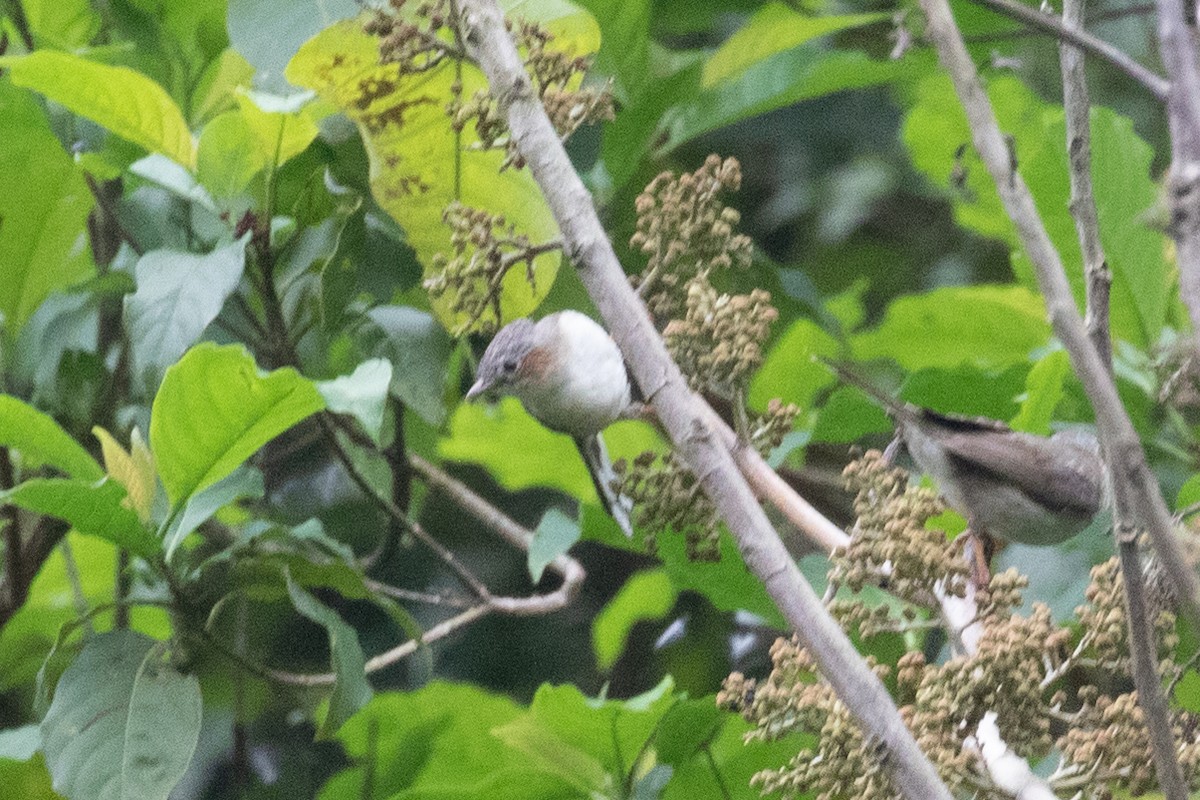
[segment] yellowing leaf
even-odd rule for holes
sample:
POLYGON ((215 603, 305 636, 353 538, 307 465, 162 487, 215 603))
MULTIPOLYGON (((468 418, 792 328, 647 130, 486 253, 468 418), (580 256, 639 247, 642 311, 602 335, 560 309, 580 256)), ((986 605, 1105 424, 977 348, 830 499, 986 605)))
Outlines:
MULTIPOLYGON (((358 125, 370 159, 372 190, 376 200, 402 227, 428 274, 435 254, 450 252, 450 231, 442 222, 443 211, 454 199, 466 206, 504 214, 509 224, 535 244, 558 238, 557 226, 535 182, 526 170, 499 169, 506 155, 502 151, 481 149, 471 124, 457 135, 445 110, 457 75, 451 58, 418 75, 400 75, 397 64, 380 65, 379 40, 363 31, 365 16, 333 25, 305 43, 289 65, 286 74, 292 83, 315 90, 358 125)), ((556 34, 555 47, 581 56, 595 51, 599 43, 598 26, 588 14, 561 0, 519 3, 521 17, 541 21, 556 34)), ((511 270, 502 284, 501 313, 505 321, 529 314, 550 289, 562 258, 558 252, 540 255, 534 262, 535 285, 531 287, 522 269, 511 270)), ((487 86, 483 73, 467 62, 461 65, 462 97, 467 98, 487 86)), ((450 311, 451 296, 436 299, 433 308, 446 328, 453 329, 468 319, 450 311)))
POLYGON ((107 473, 127 491, 125 505, 135 511, 142 523, 148 522, 155 488, 155 473, 152 455, 138 429, 134 428, 131 434, 131 452, 125 450, 107 430, 98 425, 91 430, 100 443, 107 473))

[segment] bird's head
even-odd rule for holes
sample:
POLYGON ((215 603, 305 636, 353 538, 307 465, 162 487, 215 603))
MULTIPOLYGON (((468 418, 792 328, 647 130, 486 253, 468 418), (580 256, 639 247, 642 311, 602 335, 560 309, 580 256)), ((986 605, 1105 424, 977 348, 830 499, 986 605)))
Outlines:
POLYGON ((535 379, 540 372, 540 356, 546 348, 538 348, 537 325, 531 319, 522 318, 509 323, 498 332, 481 357, 476 372, 476 380, 466 394, 466 400, 474 400, 482 396, 509 393, 519 394, 523 383, 535 379))

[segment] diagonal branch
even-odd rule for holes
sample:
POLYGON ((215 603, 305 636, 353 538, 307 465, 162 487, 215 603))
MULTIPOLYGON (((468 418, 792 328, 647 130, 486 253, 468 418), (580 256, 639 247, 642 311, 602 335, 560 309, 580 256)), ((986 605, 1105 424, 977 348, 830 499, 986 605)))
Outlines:
POLYGON ((1145 595, 1141 588, 1141 568, 1134 549, 1137 532, 1131 520, 1145 524, 1193 627, 1199 619, 1195 576, 1184 560, 1174 536, 1169 515, 1136 434, 1118 398, 1110 370, 1089 339, 1073 299, 1062 262, 1045 229, 1026 184, 1011 164, 1008 146, 958 30, 947 0, 920 0, 927 19, 926 33, 937 49, 941 63, 951 77, 969 122, 975 147, 990 172, 1007 213, 1013 221, 1035 271, 1055 333, 1064 343, 1096 413, 1097 427, 1109 471, 1118 521, 1118 550, 1127 588, 1126 597, 1131 633, 1131 644, 1139 701, 1148 720, 1160 787, 1171 800, 1186 798, 1187 790, 1180 773, 1165 700, 1158 681, 1152 641, 1146 646, 1152 628, 1146 621, 1145 595))
POLYGON ((868 736, 878 743, 881 761, 886 764, 899 791, 911 800, 948 800, 952 797, 911 735, 882 683, 868 668, 842 630, 829 615, 784 548, 720 437, 711 427, 702 406, 671 359, 646 310, 630 286, 597 215, 592 198, 580 180, 532 87, 497 6, 490 0, 462 0, 461 5, 465 44, 478 60, 507 119, 513 140, 537 181, 558 224, 568 253, 631 369, 632 374, 678 450, 727 523, 750 570, 761 580, 774 602, 814 654, 821 669, 868 736))

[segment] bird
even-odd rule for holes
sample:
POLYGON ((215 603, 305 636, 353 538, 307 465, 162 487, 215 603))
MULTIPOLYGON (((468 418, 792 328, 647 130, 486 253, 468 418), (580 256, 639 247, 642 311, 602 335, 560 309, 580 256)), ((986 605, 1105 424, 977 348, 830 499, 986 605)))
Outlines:
POLYGON ((1023 544, 1048 546, 1064 542, 1084 530, 1109 502, 1106 472, 1098 441, 1090 430, 1080 427, 1067 428, 1048 437, 1017 431, 997 419, 946 414, 895 399, 844 365, 826 361, 842 380, 856 387, 887 412, 897 425, 897 436, 919 468, 935 480, 947 503, 965 516, 972 531, 1023 544))
POLYGON ((515 396, 530 414, 546 428, 572 436, 587 466, 603 504, 628 538, 633 536, 631 499, 615 491, 616 474, 600 434, 603 429, 626 414, 634 404, 634 388, 621 352, 607 331, 588 316, 575 310, 562 310, 535 321, 525 317, 510 322, 498 331, 478 362, 474 382, 465 395, 467 401, 500 394, 515 396))

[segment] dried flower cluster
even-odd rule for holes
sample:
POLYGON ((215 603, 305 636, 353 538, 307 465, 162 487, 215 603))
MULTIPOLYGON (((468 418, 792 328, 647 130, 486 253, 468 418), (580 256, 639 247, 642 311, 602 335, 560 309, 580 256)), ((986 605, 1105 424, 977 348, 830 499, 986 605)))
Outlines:
POLYGON ((702 167, 693 173, 677 176, 667 172, 660 174, 645 188, 636 200, 637 226, 630 245, 648 256, 647 269, 633 280, 652 312, 662 318, 679 318, 686 312, 687 285, 694 280, 707 280, 708 274, 714 270, 748 267, 753 248, 748 237, 734 232, 740 221, 740 213, 724 205, 719 198, 724 191, 737 191, 741 182, 740 164, 734 159, 710 155, 702 167))
POLYGON ((647 450, 629 464, 623 459, 613 465, 619 477, 615 489, 634 502, 636 527, 645 532, 645 544, 652 553, 656 550, 658 533, 670 530, 685 537, 688 556, 691 560, 710 561, 719 559, 718 535, 719 518, 711 501, 703 491, 692 472, 670 452, 660 457, 647 450))
POLYGON ((502 282, 514 266, 524 263, 526 280, 533 286, 535 281, 534 259, 551 247, 543 245, 532 245, 526 236, 517 233, 514 227, 501 215, 467 207, 454 202, 444 210, 443 220, 450 229, 454 256, 449 258, 441 254, 435 256, 433 274, 423 284, 433 297, 451 294, 451 309, 466 318, 454 333, 460 334, 473 329, 491 329, 501 321, 500 299, 502 282), (493 314, 485 318, 489 309, 493 314))
POLYGON ((763 357, 761 346, 769 337, 770 327, 778 316, 767 292, 757 289, 746 295, 721 294, 705 280, 693 280, 687 287, 685 316, 681 319, 672 319, 662 333, 668 348, 694 388, 701 389, 710 387, 728 394, 746 383, 761 364, 763 357))
MULTIPOLYGON (((1135 796, 1155 788, 1149 735, 1134 695, 1122 691, 1130 682, 1121 580, 1115 558, 1093 569, 1084 605, 1077 609, 1073 625, 1057 624, 1046 606, 1035 603, 1027 614, 1016 613, 1027 580, 1012 569, 996 575, 974 594, 981 633, 970 647, 960 646, 941 662, 928 664, 922 650, 907 651, 895 664, 897 694, 903 717, 951 790, 987 800, 1010 797, 995 784, 972 741, 986 715, 993 720, 1009 750, 1032 761, 1057 752, 1058 764, 1047 784, 1084 800, 1104 800, 1124 791, 1135 796)), ((926 530, 926 520, 941 509, 930 493, 908 486, 904 474, 886 465, 878 453, 869 453, 847 469, 847 480, 857 490, 854 542, 834 559, 830 577, 852 589, 880 584, 910 603, 928 608, 901 612, 899 621, 859 601, 841 602, 843 624, 856 626, 863 635, 936 617, 936 600, 966 588, 967 566, 946 545, 943 532, 926 530)), ((772 651, 773 670, 762 682, 731 674, 717 702, 738 711, 757 726, 748 738, 775 738, 798 730, 818 737, 816 743, 779 768, 759 773, 753 783, 788 799, 804 796, 858 800, 895 800, 899 795, 883 776, 879 754, 862 740, 845 709, 817 675, 811 658, 797 642, 779 639, 772 651)), ((1178 709, 1173 717, 1179 760, 1193 789, 1200 789, 1200 716, 1178 709)), ((1178 678, 1174 616, 1160 608, 1155 624, 1164 678, 1178 678)))

